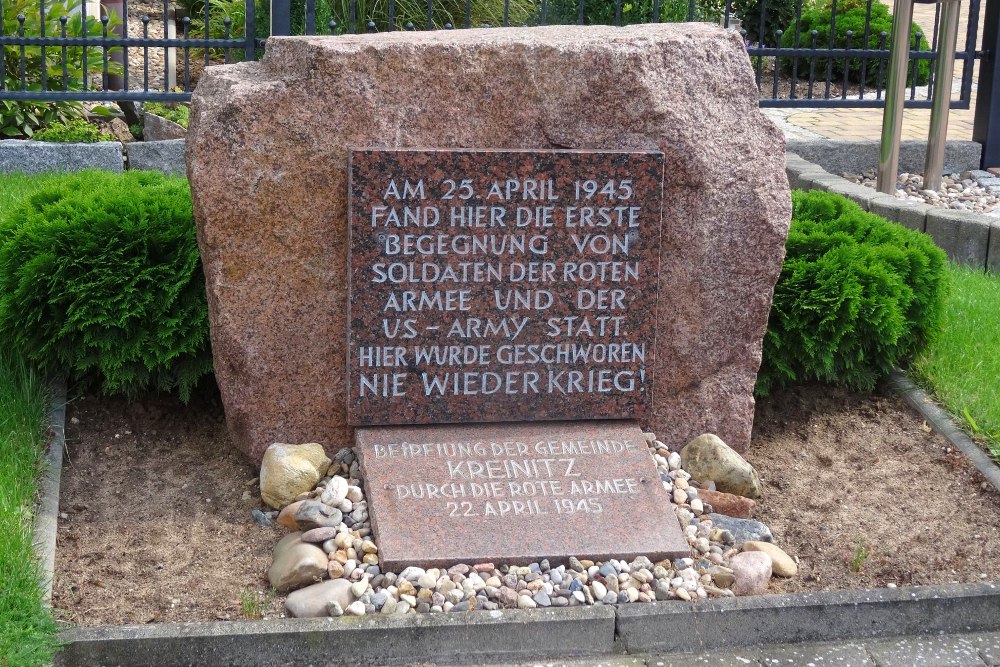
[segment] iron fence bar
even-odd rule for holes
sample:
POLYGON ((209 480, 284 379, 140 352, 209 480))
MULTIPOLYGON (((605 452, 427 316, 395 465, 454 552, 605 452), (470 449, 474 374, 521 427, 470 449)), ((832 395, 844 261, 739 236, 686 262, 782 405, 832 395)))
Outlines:
MULTIPOLYGON (((828 49, 833 49, 835 41, 836 27, 836 8, 837 0, 832 0, 831 7, 831 20, 829 37, 828 42, 828 49)), ((830 99, 833 57, 831 54, 827 59, 827 70, 825 80, 825 86, 824 99, 830 99)))
MULTIPOLYGON (((144 51, 143 64, 143 91, 149 91, 149 46, 143 46, 144 51)), ((143 26, 143 35, 144 39, 148 39, 149 27, 149 23, 150 19, 148 15, 144 15, 141 19, 143 26)), ((164 32, 166 35, 166 26, 167 16, 164 14, 164 32)), ((168 87, 166 78, 164 81, 164 87, 168 87)), ((165 61, 167 60, 165 56, 165 61)))
MULTIPOLYGON (((794 49, 800 48, 801 26, 801 19, 804 0, 798 0, 796 10, 796 27, 794 37, 794 49)), ((792 60, 792 76, 789 95, 790 98, 797 98, 798 57, 793 55, 792 60)))
MULTIPOLYGON (((163 16, 163 35, 166 39, 170 34, 168 26, 168 21, 174 21, 173 29, 176 31, 176 14, 170 11, 169 0, 163 0, 162 6, 163 16)), ((164 88, 168 87, 170 79, 170 65, 171 61, 170 54, 170 49, 165 43, 163 46, 163 64, 164 88)), ((174 74, 176 78, 176 60, 174 64, 175 68, 174 74)), ((158 46, 152 44, 148 46, 158 46)))
POLYGON ((388 30, 391 32, 395 30, 395 0, 389 0, 388 5, 388 30))
MULTIPOLYGON (((6 58, 6 54, 3 50, 0 54, 0 93, 6 90, 6 66, 5 62, 6 58)), ((4 38, 4 31, 2 18, 3 12, 3 0, 0 0, 0 39, 4 38)))
MULTIPOLYGON (((89 78, 87 74, 89 72, 88 61, 88 48, 84 44, 82 51, 82 80, 83 90, 86 91, 89 86, 89 78)), ((86 0, 81 0, 81 32, 85 35, 89 35, 89 31, 87 17, 87 4, 86 0)), ((166 5, 167 0, 163 1, 166 5)))
MULTIPOLYGON (((316 0, 306 0, 305 9, 305 31, 307 35, 315 35, 316 10, 316 0)), ((390 0, 390 6, 391 7, 393 0, 390 0)), ((393 9, 390 8, 390 16, 393 9)))
MULTIPOLYGON (((61 47, 62 63, 62 90, 68 90, 68 47, 64 45, 61 47)), ((68 16, 60 16, 61 32, 61 37, 65 38, 67 35, 68 16)))
MULTIPOLYGON (((41 85, 42 89, 47 89, 47 67, 46 48, 43 44, 40 51, 41 61, 41 85)), ((40 35, 45 38, 45 0, 40 0, 39 5, 39 21, 40 35)))
POLYGON ((960 95, 962 99, 971 99, 972 79, 976 56, 967 55, 975 52, 978 35, 978 22, 981 4, 980 0, 970 0, 967 21, 967 27, 965 45, 966 56, 963 60, 963 71, 961 81, 960 95))
MULTIPOLYGON (((850 59, 850 53, 844 53, 844 69, 841 94, 841 99, 846 99, 849 85, 850 59)), ((847 38, 846 45, 846 51, 850 52, 852 43, 853 31, 849 30, 845 33, 847 38)))
MULTIPOLYGON (((122 88, 129 89, 129 47, 125 45, 122 49, 122 62, 123 66, 122 83, 122 88)), ((128 0, 122 0, 122 19, 121 29, 123 37, 129 37, 128 24, 128 0)), ((40 1, 44 4, 44 0, 40 1)))
POLYGON ((980 72, 972 136, 973 140, 982 143, 981 168, 1000 166, 1000 69, 997 62, 997 57, 1000 52, 1000 0, 987 0, 985 9, 983 39, 982 43, 985 53, 980 63, 980 72))
MULTIPOLYGON (((270 0, 270 36, 283 36, 291 34, 291 0, 270 0)), ((351 5, 353 8, 353 1, 351 5)))
MULTIPOLYGON (((870 45, 871 33, 871 18, 872 4, 874 0, 867 0, 866 5, 866 14, 863 38, 863 47, 867 49, 870 45)), ((861 61, 859 92, 859 98, 864 99, 868 59, 862 56, 861 61)))
MULTIPOLYGON (((885 104, 884 100, 878 100, 871 98, 863 100, 834 98, 830 99, 818 98, 811 100, 801 98, 797 99, 781 98, 761 98, 758 105, 762 108, 884 108, 885 104)), ((904 109, 930 109, 932 105, 931 100, 912 100, 908 99, 904 101, 904 109)), ((952 100, 948 108, 954 110, 967 110, 971 106, 968 101, 952 100)))

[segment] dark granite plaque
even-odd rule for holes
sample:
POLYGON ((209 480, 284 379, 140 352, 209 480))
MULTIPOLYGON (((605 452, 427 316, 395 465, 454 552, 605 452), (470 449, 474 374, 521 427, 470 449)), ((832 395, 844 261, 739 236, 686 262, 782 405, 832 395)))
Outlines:
POLYGON ((640 429, 631 421, 593 421, 557 424, 540 423, 358 428, 355 436, 382 568, 395 571, 408 565, 432 567, 481 562, 524 564, 545 558, 562 563, 571 556, 599 559, 647 556, 654 561, 691 555, 640 429))
POLYGON ((651 397, 663 163, 659 152, 356 150, 350 156, 350 322, 348 364, 348 417, 356 425, 612 418, 640 418, 649 414, 651 397))

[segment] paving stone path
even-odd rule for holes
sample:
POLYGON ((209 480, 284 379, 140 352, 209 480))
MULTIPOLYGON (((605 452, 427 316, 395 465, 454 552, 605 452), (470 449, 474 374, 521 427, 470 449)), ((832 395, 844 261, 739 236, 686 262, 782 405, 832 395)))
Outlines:
POLYGON ((907 637, 807 644, 779 645, 741 650, 726 650, 694 654, 688 653, 641 657, 629 656, 519 663, 516 667, 694 667, 700 666, 723 667, 994 667, 1000 667, 1000 632, 907 637))

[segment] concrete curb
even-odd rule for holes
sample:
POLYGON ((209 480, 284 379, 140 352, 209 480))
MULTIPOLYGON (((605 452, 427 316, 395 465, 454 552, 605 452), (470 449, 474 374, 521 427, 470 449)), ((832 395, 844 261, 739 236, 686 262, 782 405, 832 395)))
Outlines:
POLYGON ((87 169, 97 169, 121 173, 124 169, 124 159, 122 143, 116 142, 78 143, 57 143, 10 139, 0 141, 0 173, 22 172, 31 174, 46 172, 69 172, 87 169))
POLYGON ((777 643, 794 643, 908 635, 965 632, 1000 629, 1000 584, 972 584, 767 596, 705 600, 691 605, 671 604, 623 605, 618 609, 616 626, 620 647, 629 652, 689 652, 777 643))
POLYGON ((252 622, 229 622, 110 627, 72 630, 60 634, 60 640, 67 642, 56 664, 77 667, 184 667, 195 664, 216 667, 277 667, 290 665, 398 665, 432 661, 451 665, 524 660, 566 658, 613 653, 615 645, 615 610, 610 607, 581 607, 569 609, 517 610, 449 614, 301 619, 252 622))
POLYGON ((46 451, 44 471, 39 483, 39 502, 34 516, 33 533, 34 551, 39 562, 43 588, 43 602, 48 605, 51 600, 55 558, 59 504, 61 471, 65 441, 66 386, 64 379, 59 379, 52 382, 52 395, 48 428, 49 438, 46 451))
POLYGON ((127 165, 128 170, 141 170, 160 171, 168 174, 181 175, 186 175, 186 166, 184 157, 185 145, 185 139, 133 142, 126 145, 127 165))
POLYGON ((941 434, 967 457, 995 488, 1000 492, 1000 469, 987 453, 968 436, 965 431, 956 425, 949 415, 934 402, 932 398, 919 388, 899 369, 892 371, 888 380, 888 386, 899 395, 913 408, 923 416, 933 428, 941 434))
POLYGON ((851 182, 829 173, 819 166, 794 153, 786 153, 786 174, 793 189, 829 191, 847 197, 866 210, 914 230, 926 233, 945 251, 949 259, 978 269, 1000 271, 1000 218, 971 212, 947 209, 900 199, 851 182))
MULTIPOLYGON (((787 150, 794 153, 832 173, 859 172, 878 164, 881 143, 877 140, 807 139, 793 139, 787 141, 787 150)), ((982 146, 976 141, 947 141, 945 148, 944 165, 947 172, 980 169, 982 146)), ((921 173, 924 168, 927 142, 922 140, 902 141, 900 147, 899 168, 900 172, 921 173)))

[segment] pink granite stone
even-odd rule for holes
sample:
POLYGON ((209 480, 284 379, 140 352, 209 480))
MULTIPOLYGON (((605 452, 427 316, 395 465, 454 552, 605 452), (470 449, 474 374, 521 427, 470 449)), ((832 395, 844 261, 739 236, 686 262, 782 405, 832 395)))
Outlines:
POLYGON ((754 402, 752 395, 773 288, 779 272, 791 209, 780 132, 760 114, 751 68, 739 35, 699 23, 624 27, 571 26, 271 39, 263 62, 208 68, 194 96, 187 159, 208 292, 215 370, 235 444, 257 460, 271 442, 320 442, 332 452, 353 442, 347 415, 348 289, 348 158, 352 147, 443 149, 565 149, 663 152, 665 172, 657 284, 658 292, 652 412, 641 424, 666 443, 679 446, 701 433, 713 432, 740 452, 749 444, 754 402))
POLYGON ((587 418, 648 418, 651 400, 663 154, 578 151, 403 151, 367 150, 351 153, 350 344, 348 354, 348 422, 356 425, 551 420, 587 418))
POLYGON ((524 564, 545 559, 563 563, 571 556, 601 560, 645 555, 654 561, 691 555, 640 429, 632 421, 570 422, 397 427, 359 427, 355 432, 370 514, 382 566, 394 571, 407 566, 446 567, 456 563, 496 562, 524 564))

